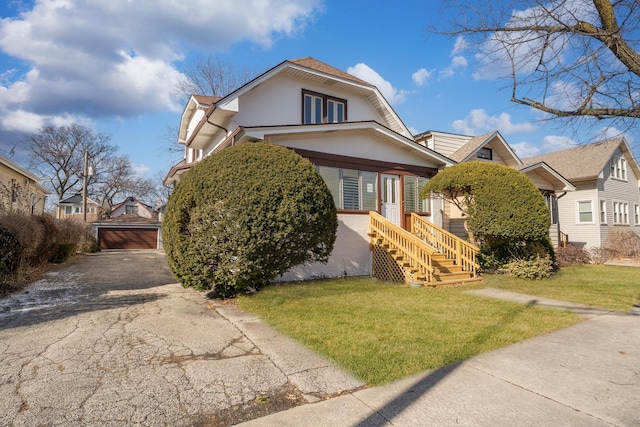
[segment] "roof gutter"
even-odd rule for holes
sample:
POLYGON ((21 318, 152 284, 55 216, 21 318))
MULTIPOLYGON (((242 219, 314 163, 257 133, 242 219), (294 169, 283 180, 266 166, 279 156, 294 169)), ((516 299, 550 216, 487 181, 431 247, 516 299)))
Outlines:
POLYGON ((210 109, 209 109, 205 115, 207 123, 212 125, 224 131, 225 132, 225 136, 229 136, 229 132, 226 128, 211 121, 210 122, 210 117, 217 108, 215 104, 214 103, 210 109))

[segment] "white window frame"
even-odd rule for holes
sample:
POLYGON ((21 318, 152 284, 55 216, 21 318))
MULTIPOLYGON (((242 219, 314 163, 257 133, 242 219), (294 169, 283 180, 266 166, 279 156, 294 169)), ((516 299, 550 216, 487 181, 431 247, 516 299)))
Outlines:
POLYGON ((607 224, 607 217, 606 200, 601 200, 599 201, 600 211, 600 223, 603 224, 607 224))
POLYGON ((624 157, 615 157, 611 159, 611 177, 616 180, 627 181, 627 163, 624 157))
POLYGON ((628 202, 622 201, 613 201, 613 225, 629 225, 629 215, 628 206, 629 206, 628 202))
POLYGON ((640 225, 640 206, 639 204, 635 204, 634 207, 634 221, 635 225, 640 225))
POLYGON ((82 214, 82 207, 80 206, 75 206, 74 211, 75 214, 82 214))
POLYGON ((576 202, 576 223, 579 224, 595 224, 594 217, 593 200, 579 200, 577 201, 576 202), (582 221, 581 218, 581 214, 580 207, 581 203, 589 203, 590 207, 591 220, 589 221, 582 221))
POLYGON ((73 208, 74 207, 66 205, 68 206, 64 206, 64 211, 65 215, 72 215, 73 213, 73 208))

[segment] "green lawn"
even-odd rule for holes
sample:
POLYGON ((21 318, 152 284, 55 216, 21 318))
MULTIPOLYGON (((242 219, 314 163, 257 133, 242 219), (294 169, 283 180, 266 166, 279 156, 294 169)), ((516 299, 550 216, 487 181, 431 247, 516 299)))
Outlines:
POLYGON ((640 267, 628 267, 597 265, 581 265, 563 268, 549 279, 540 281, 519 279, 502 275, 484 275, 484 287, 491 287, 562 300, 618 310, 628 310, 640 300, 640 267))
POLYGON ((290 284, 274 285, 263 289, 257 294, 238 298, 237 302, 244 309, 256 314, 278 329, 328 357, 369 384, 381 384, 432 368, 436 368, 462 359, 570 325, 578 321, 578 317, 572 314, 475 297, 462 292, 470 287, 435 289, 411 288, 398 284, 383 283, 367 278, 349 278, 290 284))

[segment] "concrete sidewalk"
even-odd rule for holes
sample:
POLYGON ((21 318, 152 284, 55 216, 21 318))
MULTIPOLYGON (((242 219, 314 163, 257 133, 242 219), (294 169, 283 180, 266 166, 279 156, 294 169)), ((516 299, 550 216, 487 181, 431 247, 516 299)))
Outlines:
POLYGON ((576 311, 587 320, 570 327, 472 358, 460 363, 427 372, 383 386, 358 391, 326 401, 301 406, 242 424, 246 427, 267 426, 445 426, 452 425, 487 426, 551 425, 556 426, 640 426, 640 310, 635 308, 630 313, 614 312, 559 301, 486 289, 483 296, 514 300, 576 311))

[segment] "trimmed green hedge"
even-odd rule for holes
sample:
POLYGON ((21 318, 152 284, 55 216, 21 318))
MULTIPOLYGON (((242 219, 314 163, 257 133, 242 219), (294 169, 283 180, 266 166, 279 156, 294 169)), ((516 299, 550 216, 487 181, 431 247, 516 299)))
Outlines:
POLYGON ((337 228, 337 213, 332 196, 324 181, 310 162, 285 147, 263 143, 246 143, 207 157, 188 172, 177 185, 167 204, 163 225, 163 241, 170 268, 178 280, 185 286, 203 290, 214 289, 220 296, 229 297, 246 290, 258 289, 296 265, 316 261, 326 262, 333 249, 337 228))
POLYGON ((483 269, 498 268, 513 259, 533 260, 548 254, 554 260, 554 249, 549 239, 550 215, 543 196, 533 183, 527 176, 512 168, 494 163, 474 161, 459 164, 445 169, 432 178, 421 191, 421 198, 432 192, 439 194, 448 200, 455 200, 466 215, 468 228, 472 236, 480 246, 481 252, 478 259, 483 269))

